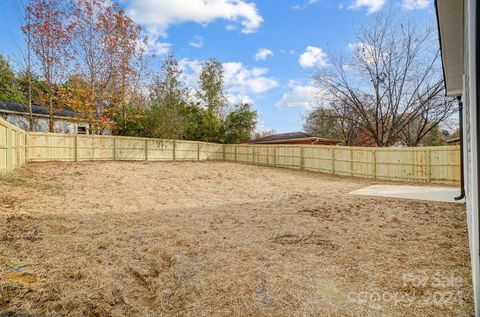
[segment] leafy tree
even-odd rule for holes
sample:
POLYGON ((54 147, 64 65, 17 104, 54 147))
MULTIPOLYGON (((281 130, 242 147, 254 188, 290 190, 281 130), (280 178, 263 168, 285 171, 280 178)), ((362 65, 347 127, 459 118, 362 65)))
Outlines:
POLYGON ((73 25, 68 20, 70 13, 70 2, 64 3, 58 0, 31 0, 27 8, 27 13, 29 17, 27 24, 23 27, 23 31, 31 35, 31 47, 39 62, 40 68, 40 72, 47 88, 47 92, 44 96, 44 102, 47 106, 49 111, 49 128, 50 132, 54 132, 54 114, 59 105, 54 103, 55 96, 58 96, 58 85, 64 77, 65 72, 68 68, 67 64, 71 57, 70 50, 71 46, 73 25))
POLYGON ((185 135, 188 118, 187 101, 189 93, 189 89, 185 87, 182 77, 182 71, 173 53, 169 53, 163 62, 159 76, 157 76, 151 88, 150 100, 150 109, 145 117, 146 123, 147 133, 153 137, 176 139, 180 139, 185 135))
MULTIPOLYGON (((121 9, 115 5, 110 8, 111 12, 107 17, 109 18, 102 19, 102 28, 107 28, 105 42, 108 43, 107 52, 113 57, 108 60, 108 67, 111 78, 108 84, 108 99, 107 103, 112 107, 122 107, 129 104, 136 103, 142 99, 140 86, 142 75, 142 71, 145 67, 144 60, 144 55, 145 39, 141 37, 142 28, 136 23, 121 9)), ((107 114, 115 109, 108 109, 107 114)))
POLYGON ((1 54, 0 57, 0 101, 4 101, 22 103, 26 103, 27 101, 26 96, 22 92, 21 87, 15 77, 15 74, 8 62, 1 54))
POLYGON ((207 110, 202 119, 202 125, 201 133, 203 141, 216 142, 220 142, 222 139, 222 122, 225 114, 227 103, 224 88, 224 77, 222 64, 213 58, 204 62, 201 69, 199 77, 197 96, 200 102, 200 106, 207 110))
POLYGON ((145 123, 145 119, 146 111, 144 107, 131 105, 127 105, 120 108, 116 108, 113 114, 113 119, 115 123, 113 131, 116 135, 129 136, 140 136, 144 137, 148 136, 146 132, 145 123))
POLYGON ((257 112, 253 110, 250 104, 246 103, 242 103, 235 106, 234 110, 227 115, 224 125, 225 137, 224 142, 232 144, 244 142, 250 140, 252 136, 257 123, 257 112))
MULTIPOLYGON (((147 107, 125 106, 115 110, 114 119, 116 123, 115 133, 123 135, 132 135, 174 139, 183 139, 212 142, 223 142, 236 143, 248 140, 251 138, 257 122, 257 112, 248 104, 237 104, 231 112, 226 113, 227 101, 225 96, 222 64, 214 60, 205 61, 199 76, 199 88, 196 94, 196 98, 193 102, 190 97, 190 90, 186 86, 183 80, 183 73, 173 53, 169 53, 164 60, 159 73, 150 88, 150 95, 147 107)), ((83 100, 80 94, 79 99, 83 100)))
POLYGON ((93 130, 98 123, 98 118, 94 100, 91 97, 91 92, 90 85, 79 75, 73 75, 64 85, 65 91, 66 93, 65 98, 66 98, 65 102, 69 105, 69 107, 78 112, 83 119, 89 123, 90 133, 91 135, 94 131, 93 130))
POLYGON ((48 93, 47 88, 44 81, 41 81, 38 75, 37 75, 32 72, 29 73, 28 70, 25 70, 20 73, 17 78, 18 83, 21 91, 24 96, 28 96, 29 92, 29 86, 31 90, 30 89, 32 103, 41 104, 43 96, 44 96, 48 93))
POLYGON ((206 111, 202 108, 196 103, 190 103, 185 109, 185 115, 186 119, 183 138, 188 140, 201 141, 203 140, 202 136, 203 126, 202 128, 203 119, 206 115, 206 111))
POLYGON ((437 146, 446 145, 447 138, 446 137, 442 132, 438 126, 436 126, 429 130, 429 131, 422 139, 420 143, 425 146, 437 146))
POLYGON ((86 107, 82 107, 81 112, 89 119, 93 113, 97 122, 103 116, 111 117, 116 108, 121 108, 126 104, 134 102, 138 80, 140 72, 137 68, 138 64, 142 57, 143 51, 137 44, 141 42, 140 35, 140 27, 135 23, 115 4, 108 0, 77 0, 73 16, 74 32, 75 38, 72 44, 75 51, 74 60, 77 72, 76 76, 84 82, 81 99, 86 99, 82 102, 86 107))

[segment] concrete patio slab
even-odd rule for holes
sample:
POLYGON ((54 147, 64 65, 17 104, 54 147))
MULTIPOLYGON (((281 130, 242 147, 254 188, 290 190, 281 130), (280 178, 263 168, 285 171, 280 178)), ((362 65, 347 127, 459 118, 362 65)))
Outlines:
POLYGON ((460 189, 455 187, 442 187, 420 186, 392 185, 373 185, 361 189, 350 192, 349 194, 354 195, 381 197, 397 198, 432 201, 451 202, 464 203, 463 199, 459 201, 454 200, 454 197, 460 196, 460 189))

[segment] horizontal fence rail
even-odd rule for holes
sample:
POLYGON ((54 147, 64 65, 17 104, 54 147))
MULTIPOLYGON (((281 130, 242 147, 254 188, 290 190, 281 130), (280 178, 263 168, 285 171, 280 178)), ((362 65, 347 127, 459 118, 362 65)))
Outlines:
POLYGON ((135 161, 224 161, 274 167, 279 167, 374 179, 410 182, 459 185, 461 172, 460 151, 458 146, 423 147, 407 148, 377 148, 307 145, 257 145, 247 144, 227 145, 203 142, 115 136, 105 136, 26 132, 0 119, 0 172, 7 172, 21 166, 27 161, 33 162, 52 161, 85 161, 108 160, 135 161))

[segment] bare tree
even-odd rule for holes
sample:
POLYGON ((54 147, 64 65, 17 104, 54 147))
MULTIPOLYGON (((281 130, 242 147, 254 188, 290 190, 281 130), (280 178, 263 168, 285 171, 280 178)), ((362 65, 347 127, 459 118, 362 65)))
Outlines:
POLYGON ((304 126, 304 130, 308 133, 321 137, 329 138, 333 139, 340 140, 346 145, 350 146, 361 145, 371 145, 363 143, 362 132, 357 121, 353 119, 353 115, 349 111, 349 107, 336 103, 338 104, 332 104, 330 108, 318 107, 311 111, 305 119, 304 126))
POLYGON ((253 138, 256 139, 268 136, 273 135, 277 133, 274 129, 265 129, 267 130, 258 129, 258 130, 254 132, 254 134, 253 138))
POLYGON ((440 55, 437 40, 433 35, 437 33, 433 27, 420 27, 407 20, 400 21, 390 13, 378 14, 373 23, 362 28, 356 34, 356 43, 351 45, 353 53, 350 59, 342 57, 331 60, 331 64, 315 74, 314 77, 321 91, 321 95, 329 101, 337 115, 354 121, 363 134, 369 136, 377 146, 389 146, 403 137, 409 145, 417 145, 430 130, 449 117, 456 111, 455 104, 444 99, 444 85, 440 61, 440 55), (404 133, 410 127, 411 133, 404 133), (418 125, 414 130, 411 125, 418 125))

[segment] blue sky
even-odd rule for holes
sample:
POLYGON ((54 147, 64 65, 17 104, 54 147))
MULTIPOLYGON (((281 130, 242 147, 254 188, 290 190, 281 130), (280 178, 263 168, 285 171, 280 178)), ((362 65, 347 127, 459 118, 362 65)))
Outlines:
MULTIPOLYGON (((120 4, 133 19, 143 26, 149 38, 150 53, 155 54, 151 61, 151 71, 155 70, 164 53, 169 50, 174 51, 184 69, 187 82, 193 86, 201 60, 213 57, 224 63, 228 94, 232 102, 245 101, 252 102, 260 116, 260 129, 274 129, 278 132, 302 131, 302 119, 315 103, 313 96, 315 89, 311 79, 314 72, 320 68, 328 66, 329 55, 348 54, 348 45, 355 42, 354 30, 369 22, 377 12, 390 9, 425 24, 435 20, 433 0, 346 0, 342 1, 322 0, 119 0, 120 4)), ((0 0, 0 53, 8 57, 16 67, 21 67, 23 40, 20 30, 21 22, 21 0, 0 0)))

